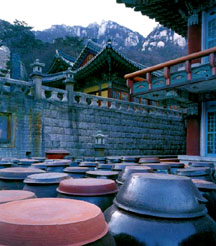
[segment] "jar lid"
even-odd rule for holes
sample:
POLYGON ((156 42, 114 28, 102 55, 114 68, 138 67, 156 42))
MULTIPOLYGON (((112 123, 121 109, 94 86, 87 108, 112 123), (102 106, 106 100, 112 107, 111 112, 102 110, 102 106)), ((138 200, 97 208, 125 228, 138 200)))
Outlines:
POLYGON ((78 178, 80 179, 69 179, 61 181, 57 190, 59 192, 65 194, 83 196, 94 196, 112 194, 117 192, 117 188, 116 184, 113 180, 107 179, 84 178, 78 178))
POLYGON ((144 157, 139 159, 139 163, 160 163, 160 159, 156 157, 144 157))
POLYGON ((22 164, 24 165, 27 164, 25 165, 30 164, 41 162, 39 160, 33 159, 19 159, 19 160, 18 164, 22 164))
POLYGON ((32 168, 14 167, 10 167, 12 168, 8 168, 0 169, 0 179, 17 180, 24 180, 28 175, 40 173, 45 173, 45 171, 37 168, 32 168))
POLYGON ((1 190, 0 193, 0 204, 1 204, 5 203, 19 200, 23 200, 27 199, 36 198, 35 194, 33 192, 22 190, 1 190))
POLYGON ((112 170, 120 171, 124 170, 126 166, 138 166, 138 164, 136 163, 118 163, 120 164, 115 164, 112 168, 112 170))
POLYGON ((95 161, 106 161, 106 157, 95 157, 95 161))
POLYGON ((98 163, 97 166, 98 169, 112 169, 115 164, 104 164, 98 163))
POLYGON ((97 162, 85 161, 83 162, 82 162, 78 165, 81 167, 96 167, 98 163, 97 162))
POLYGON ((44 171, 47 167, 47 165, 43 162, 41 163, 37 163, 31 164, 31 167, 34 168, 44 169, 44 171))
POLYGON ((102 177, 113 178, 111 177, 117 178, 117 177, 119 173, 114 171, 101 171, 95 170, 97 171, 88 171, 86 172, 86 176, 91 177, 102 177))
POLYGON ((160 158, 160 162, 179 162, 179 159, 177 158, 160 158))
POLYGON ((121 158, 119 157, 107 157, 107 161, 113 163, 117 163, 121 162, 121 158))
POLYGON ((118 183, 123 184, 127 178, 128 179, 133 173, 152 173, 153 171, 150 167, 146 166, 138 165, 140 166, 129 166, 125 167, 125 169, 120 173, 118 178, 117 181, 118 183))
POLYGON ((214 168, 214 163, 210 162, 191 162, 191 164, 190 162, 191 166, 196 167, 207 167, 214 168))
POLYGON ((126 180, 124 184, 119 191, 114 201, 115 204, 122 209, 140 214, 158 217, 171 218, 189 218, 198 217, 203 215, 207 213, 207 208, 203 205, 198 202, 208 202, 202 196, 190 178, 174 175, 167 174, 145 173, 135 173, 130 176, 130 178, 126 180))
POLYGON ((31 157, 31 159, 40 160, 38 161, 42 162, 46 160, 46 157, 31 157))
POLYGON ((197 188, 201 189, 210 190, 216 190, 216 185, 215 183, 204 180, 196 179, 192 179, 193 183, 195 184, 197 188))
POLYGON ((128 156, 124 156, 120 159, 124 162, 124 161, 127 162, 138 162, 139 158, 137 157, 128 156))
POLYGON ((52 173, 46 172, 48 173, 37 174, 29 175, 26 179, 25 177, 24 183, 31 184, 53 184, 60 183, 60 181, 65 179, 72 178, 68 175, 63 173, 53 172, 52 173))
POLYGON ((146 163, 144 164, 139 165, 142 166, 147 166, 154 170, 169 170, 171 168, 168 164, 158 163, 153 164, 155 163, 146 163))
POLYGON ((69 173, 85 173, 91 169, 87 167, 68 167, 66 168, 62 171, 69 173))
POLYGON ((177 170, 177 174, 179 175, 188 176, 188 177, 208 175, 212 172, 211 171, 209 167, 197 167, 193 168, 189 167, 190 168, 181 169, 177 170))
POLYGON ((84 157, 83 160, 87 162, 95 162, 95 157, 84 157))
POLYGON ((68 154, 70 153, 66 150, 62 149, 52 149, 48 150, 44 153, 49 154, 68 154))
POLYGON ((24 200, 0 205, 0 245, 29 245, 30 241, 32 246, 44 245, 49 246, 84 245, 98 240, 108 233, 108 228, 103 215, 99 207, 98 207, 93 204, 78 200, 60 198, 39 198, 24 200))
POLYGON ((184 168, 184 163, 176 162, 161 162, 161 164, 164 164, 170 166, 172 168, 184 168))
POLYGON ((46 167, 61 166, 68 166, 72 163, 71 162, 70 160, 65 160, 61 159, 63 160, 55 160, 49 161, 45 161, 45 164, 48 166, 46 167))

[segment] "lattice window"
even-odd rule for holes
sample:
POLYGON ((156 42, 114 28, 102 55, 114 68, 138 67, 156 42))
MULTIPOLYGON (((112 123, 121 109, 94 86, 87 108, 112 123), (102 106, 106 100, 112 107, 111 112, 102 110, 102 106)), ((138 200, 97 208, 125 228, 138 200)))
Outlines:
POLYGON ((209 11, 207 15, 207 32, 206 41, 207 41, 206 43, 207 49, 216 46, 216 11, 215 9, 210 11, 209 11))
POLYGON ((208 154, 216 154, 216 112, 208 112, 208 118, 207 125, 208 123, 207 130, 207 150, 208 154))

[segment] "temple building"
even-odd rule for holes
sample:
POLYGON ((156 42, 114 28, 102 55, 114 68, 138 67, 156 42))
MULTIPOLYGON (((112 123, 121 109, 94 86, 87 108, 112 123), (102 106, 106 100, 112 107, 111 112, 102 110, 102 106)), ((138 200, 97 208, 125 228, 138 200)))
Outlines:
POLYGON ((145 99, 157 101, 161 105, 178 105, 186 111, 185 123, 187 127, 186 150, 186 156, 181 156, 182 159, 189 160, 216 160, 216 67, 215 63, 216 43, 216 0, 199 0, 193 1, 171 0, 150 0, 146 1, 136 0, 117 0, 118 3, 124 3, 127 7, 131 7, 136 11, 140 11, 142 14, 154 19, 162 25, 172 29, 177 33, 187 38, 188 52, 187 56, 176 59, 131 73, 129 70, 125 76, 132 97, 139 97, 145 99), (163 75, 158 77, 153 77, 152 73, 163 70, 163 75), (178 64, 178 70, 174 69, 178 64))
MULTIPOLYGON (((113 47, 111 41, 109 40, 104 47, 89 39, 87 43, 79 55, 76 59, 58 50, 57 49, 56 54, 48 71, 48 73, 43 75, 43 85, 65 89, 65 73, 69 68, 73 71, 75 83, 74 90, 78 92, 82 92, 103 97, 112 98, 129 101, 136 101, 137 99, 130 97, 128 88, 125 83, 124 74, 128 72, 133 72, 137 70, 147 68, 143 65, 135 62, 127 58, 113 47)), ((155 72, 152 76, 156 77, 161 73, 155 72)), ((138 99, 144 101, 146 100, 138 99)))

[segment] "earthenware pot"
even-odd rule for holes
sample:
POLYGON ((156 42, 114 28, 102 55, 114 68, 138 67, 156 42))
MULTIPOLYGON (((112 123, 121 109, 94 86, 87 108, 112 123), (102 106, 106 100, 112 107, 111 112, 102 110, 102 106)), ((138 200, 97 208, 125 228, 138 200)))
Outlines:
POLYGON ((108 223, 110 232, 115 238, 117 245, 161 245, 183 246, 208 245, 215 245, 216 241, 216 224, 207 214, 207 208, 201 203, 206 201, 201 195, 189 177, 181 177, 176 175, 144 173, 134 173, 127 179, 114 200, 114 204, 104 212, 105 218, 108 223))
POLYGON ((0 193, 0 204, 1 204, 14 201, 29 199, 36 198, 35 194, 33 192, 20 190, 1 190, 0 193))
POLYGON ((107 161, 106 159, 107 163, 120 163, 121 161, 121 157, 107 157, 107 161))
POLYGON ((20 201, 11 202, 0 206, 0 245, 12 245, 21 246, 26 245, 37 246, 41 245, 52 246, 85 245, 102 246, 112 246, 116 244, 108 232, 108 228, 100 208, 92 204, 86 202, 68 199, 45 198, 36 199, 31 199, 20 201))
POLYGON ((91 170, 89 169, 91 168, 85 167, 68 167, 64 169, 64 172, 68 174, 70 177, 75 178, 84 178, 86 176, 86 172, 91 170))
POLYGON ((177 175, 185 176, 189 177, 193 179, 199 179, 209 181, 213 181, 213 179, 211 175, 211 169, 208 167, 187 167, 189 168, 180 169, 177 171, 177 175))
POLYGON ((153 173, 153 170, 149 167, 147 167, 139 165, 140 166, 126 166, 124 170, 120 173, 116 181, 118 185, 123 185, 123 184, 125 181, 126 180, 134 173, 153 173))
POLYGON ((199 190, 203 196, 203 197, 207 199, 208 201, 206 204, 206 206, 208 210, 208 214, 216 221, 216 184, 215 184, 212 182, 207 181, 198 179, 192 179, 193 182, 199 190))
POLYGON ((83 158, 84 162, 95 162, 95 157, 85 157, 83 158))
POLYGON ((52 161, 50 162, 46 161, 45 163, 47 167, 47 169, 45 169, 49 172, 63 172, 64 169, 70 165, 71 161, 69 160, 55 160, 57 161, 52 161))
POLYGON ((104 164, 106 163, 106 157, 95 157, 95 161, 99 163, 104 164))
POLYGON ((160 163, 160 159, 157 157, 143 157, 139 159, 139 163, 142 163, 140 164, 145 163, 160 163))
POLYGON ((41 161, 34 159, 19 159, 18 165, 21 167, 29 167, 33 164, 35 163, 39 163, 41 161))
POLYGON ((48 169, 47 168, 47 166, 45 162, 41 162, 43 163, 37 163, 33 164, 32 163, 30 167, 34 168, 38 168, 44 170, 48 169))
POLYGON ((46 153, 46 158, 49 159, 64 159, 64 157, 69 155, 69 152, 67 150, 61 149, 51 149, 53 150, 48 150, 44 153, 46 153))
POLYGON ((213 162, 193 162, 189 163, 190 167, 209 167, 211 170, 211 174, 213 181, 214 179, 215 167, 213 162))
POLYGON ((57 197, 58 193, 56 190, 60 182, 61 181, 65 179, 71 178, 70 176, 64 173, 58 173, 52 172, 50 173, 36 174, 30 175, 26 178, 25 178, 24 182, 25 184, 23 190, 34 192, 38 198, 55 197, 57 197))
POLYGON ((80 162, 79 166, 82 167, 87 167, 91 170, 95 170, 95 168, 96 168, 98 163, 97 162, 85 161, 84 162, 80 162))
POLYGON ((86 178, 84 179, 70 179, 61 181, 57 190, 59 192, 58 197, 62 198, 68 198, 72 199, 83 200, 94 204, 100 207, 102 211, 103 211, 112 204, 112 202, 118 190, 114 180, 104 179, 86 178))
POLYGON ((118 176, 119 173, 114 171, 100 171, 96 170, 98 171, 87 171, 86 173, 86 177, 93 178, 105 179, 109 179, 116 180, 118 176))
POLYGON ((10 190, 14 190, 23 189, 24 184, 23 181, 28 175, 35 174, 43 173, 46 172, 40 169, 34 168, 12 167, 14 168, 10 168, 0 169, 0 190, 6 190, 4 189, 10 190))
POLYGON ((139 158, 137 157, 125 156, 121 158, 122 162, 136 163, 139 161, 139 158))
POLYGON ((178 162, 161 162, 161 164, 164 164, 169 166, 170 168, 170 170, 169 170, 171 174, 177 174, 178 169, 182 169, 186 166, 182 163, 178 162))
POLYGON ((112 168, 113 171, 117 171, 120 172, 124 170, 126 166, 138 166, 138 164, 136 163, 117 163, 119 164, 115 164, 112 168))
POLYGON ((97 170, 110 170, 110 172, 115 164, 104 164, 98 163, 97 166, 97 170))
POLYGON ((155 173, 159 173, 170 174, 170 169, 171 169, 170 165, 161 163, 144 163, 146 164, 141 164, 141 166, 147 166, 151 168, 155 173))
MULTIPOLYGON (((5 168, 14 167, 14 163, 10 161, 8 161, 0 160, 0 169, 5 168)), ((18 166, 17 164, 16 166, 18 166)))

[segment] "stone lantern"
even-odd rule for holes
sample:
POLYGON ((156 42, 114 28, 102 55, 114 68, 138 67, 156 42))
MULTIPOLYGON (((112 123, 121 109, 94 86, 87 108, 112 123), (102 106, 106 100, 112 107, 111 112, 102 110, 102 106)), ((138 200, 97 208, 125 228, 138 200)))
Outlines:
POLYGON ((98 157, 102 157, 104 156, 105 146, 105 140, 108 136, 101 133, 103 132, 99 130, 95 136, 94 134, 95 142, 94 148, 95 150, 95 155, 98 157))
POLYGON ((40 62, 39 59, 36 59, 34 63, 32 64, 31 65, 33 69, 33 71, 31 75, 29 76, 32 78, 35 89, 35 98, 37 99, 41 99, 42 89, 42 69, 45 65, 45 64, 40 62))
POLYGON ((75 85, 74 73, 71 69, 70 67, 65 73, 66 75, 66 80, 65 78, 64 82, 66 85, 66 89, 68 93, 68 100, 69 104, 72 104, 73 100, 73 95, 72 95, 74 91, 74 83, 75 85))

